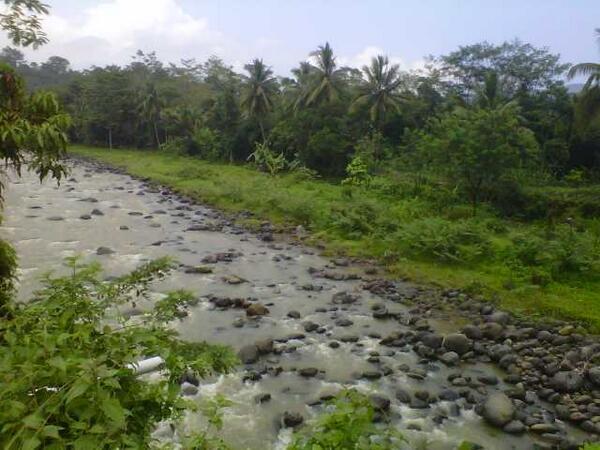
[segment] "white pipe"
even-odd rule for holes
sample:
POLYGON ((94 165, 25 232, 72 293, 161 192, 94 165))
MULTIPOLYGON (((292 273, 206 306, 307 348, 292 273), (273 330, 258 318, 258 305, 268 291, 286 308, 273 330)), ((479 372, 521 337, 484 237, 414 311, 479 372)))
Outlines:
POLYGON ((137 375, 145 374, 159 369, 165 362, 162 357, 157 356, 153 357, 131 364, 127 364, 127 368, 134 370, 137 375))

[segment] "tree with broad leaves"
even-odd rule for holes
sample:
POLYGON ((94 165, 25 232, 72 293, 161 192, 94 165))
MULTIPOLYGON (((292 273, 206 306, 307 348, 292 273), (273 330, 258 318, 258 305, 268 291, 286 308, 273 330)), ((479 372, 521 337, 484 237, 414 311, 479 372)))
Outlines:
POLYGON ((14 44, 26 47, 29 46, 36 48, 48 42, 47 34, 42 30, 41 23, 41 17, 49 13, 49 6, 39 0, 3 0, 6 11, 0 15, 0 28, 8 33, 8 37, 14 44))

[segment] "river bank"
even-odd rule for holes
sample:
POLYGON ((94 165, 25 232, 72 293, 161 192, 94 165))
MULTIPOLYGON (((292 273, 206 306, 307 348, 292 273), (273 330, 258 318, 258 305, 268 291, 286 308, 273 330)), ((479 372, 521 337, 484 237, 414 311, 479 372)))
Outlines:
MULTIPOLYGON (((448 289, 460 288, 472 294, 480 294, 483 299, 492 299, 504 309, 533 318, 555 318, 577 321, 593 332, 600 331, 600 305, 598 301, 600 282, 596 277, 585 279, 570 279, 541 286, 515 282, 515 275, 501 258, 508 252, 507 243, 514 235, 527 232, 533 227, 526 224, 481 217, 493 256, 479 259, 475 264, 441 263, 397 252, 391 240, 390 224, 428 214, 427 209, 415 200, 395 200, 377 193, 361 190, 349 196, 342 186, 316 180, 307 180, 294 174, 283 175, 273 178, 247 167, 208 163, 197 159, 150 151, 122 150, 108 151, 104 149, 74 146, 71 154, 94 158, 122 168, 134 175, 148 178, 228 212, 252 211, 254 216, 240 220, 246 225, 260 226, 261 220, 269 220, 279 228, 288 231, 300 225, 311 231, 310 235, 302 236, 304 242, 318 246, 328 255, 341 255, 373 260, 386 268, 392 278, 403 278, 448 289)), ((433 230, 433 239, 444 239, 436 236, 437 232, 433 230)))

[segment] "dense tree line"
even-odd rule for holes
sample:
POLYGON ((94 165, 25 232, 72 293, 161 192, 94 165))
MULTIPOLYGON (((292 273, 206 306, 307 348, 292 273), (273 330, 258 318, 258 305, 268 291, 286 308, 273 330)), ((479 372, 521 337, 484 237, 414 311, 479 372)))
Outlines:
POLYGON ((458 110, 477 111, 505 110, 499 117, 517 118, 520 126, 533 132, 536 150, 528 155, 548 174, 562 177, 574 168, 592 172, 600 168, 600 124, 594 110, 599 102, 597 64, 577 65, 570 74, 590 75, 590 80, 579 95, 569 94, 564 82, 569 66, 547 50, 517 41, 494 45, 485 42, 462 47, 446 55, 430 59, 426 70, 418 72, 403 71, 380 54, 361 70, 338 66, 333 49, 328 43, 319 47, 287 77, 275 76, 271 67, 259 59, 252 60, 240 74, 219 58, 213 56, 204 62, 185 60, 177 64, 164 64, 152 53, 138 52, 127 66, 94 67, 81 71, 73 71, 66 59, 55 56, 40 64, 26 62, 21 51, 8 47, 0 53, 0 59, 16 68, 24 77, 30 89, 49 88, 56 92, 73 118, 71 138, 74 142, 115 147, 160 148, 181 151, 207 159, 243 162, 255 152, 257 143, 266 143, 261 148, 284 157, 286 162, 305 166, 326 176, 342 176, 348 163, 368 143, 371 165, 417 153, 416 136, 432 136, 439 120, 445 120, 458 110))

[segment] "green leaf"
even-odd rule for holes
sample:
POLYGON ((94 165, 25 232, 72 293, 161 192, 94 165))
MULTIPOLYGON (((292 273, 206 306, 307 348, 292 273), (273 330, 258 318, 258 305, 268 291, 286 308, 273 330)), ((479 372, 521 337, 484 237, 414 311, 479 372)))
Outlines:
POLYGON ((87 380, 87 378, 79 378, 68 391, 65 400, 66 404, 69 404, 70 402, 84 394, 90 386, 90 384, 87 380))
POLYGON ((23 423, 27 428, 38 429, 43 426, 44 421, 42 417, 41 417, 36 413, 35 413, 28 416, 23 419, 23 423))
POLYGON ((52 438, 56 439, 60 439, 59 431, 63 428, 53 425, 48 425, 43 428, 42 433, 43 436, 52 438))
POLYGON ((24 441, 23 445, 22 450, 32 450, 38 448, 41 444, 41 442, 37 437, 33 436, 24 441))
POLYGON ((121 406, 120 402, 116 399, 111 398, 107 398, 102 400, 100 405, 103 412, 113 423, 117 427, 122 427, 125 423, 126 410, 121 406))

